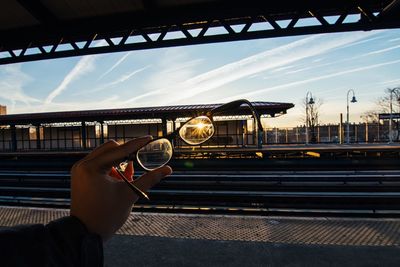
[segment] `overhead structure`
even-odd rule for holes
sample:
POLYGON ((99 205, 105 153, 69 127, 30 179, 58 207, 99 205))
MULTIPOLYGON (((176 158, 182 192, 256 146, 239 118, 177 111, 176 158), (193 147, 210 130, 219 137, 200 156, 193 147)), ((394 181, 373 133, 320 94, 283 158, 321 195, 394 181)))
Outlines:
POLYGON ((0 64, 5 64, 56 58, 123 51, 232 41, 284 36, 351 31, 365 31, 400 27, 400 0, 336 0, 262 1, 250 0, 242 1, 220 0, 118 0, 114 1, 102 0, 42 0, 38 1, 22 0, 8 0, 0 3, 0 64))
MULTIPOLYGON (((125 108, 115 109, 94 110, 72 111, 36 113, 0 115, 0 125, 16 125, 33 124, 50 123, 63 122, 96 121, 119 120, 146 119, 162 118, 170 120, 174 120, 178 118, 185 118, 199 115, 211 110, 222 104, 198 104, 196 105, 162 106, 156 107, 125 108)), ((293 103, 271 102, 266 102, 259 101, 255 102, 251 102, 260 115, 274 117, 286 114, 287 110, 294 107, 293 103)), ((237 115, 252 115, 251 110, 245 106, 238 108, 240 109, 225 112, 221 115, 239 116, 237 115)))

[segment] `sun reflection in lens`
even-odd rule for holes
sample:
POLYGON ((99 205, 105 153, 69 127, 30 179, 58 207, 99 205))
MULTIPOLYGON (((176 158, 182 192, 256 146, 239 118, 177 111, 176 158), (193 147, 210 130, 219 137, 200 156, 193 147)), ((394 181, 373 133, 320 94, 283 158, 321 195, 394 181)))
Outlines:
POLYGON ((214 127, 212 122, 208 117, 204 116, 201 116, 194 118, 187 122, 185 124, 180 130, 179 132, 182 139, 189 144, 194 145, 200 144, 208 140, 214 133, 214 127))
POLYGON ((201 122, 199 122, 196 126, 197 128, 202 129, 205 127, 205 124, 201 122))

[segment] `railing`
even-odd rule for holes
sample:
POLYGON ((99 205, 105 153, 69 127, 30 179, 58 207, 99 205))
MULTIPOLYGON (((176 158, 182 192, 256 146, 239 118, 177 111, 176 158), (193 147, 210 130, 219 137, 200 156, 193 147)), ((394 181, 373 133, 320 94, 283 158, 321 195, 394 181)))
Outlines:
MULTIPOLYGON (((106 141, 112 139, 122 143, 137 137, 149 134, 155 136, 161 136, 162 132, 159 126, 153 126, 145 131, 137 131, 133 128, 128 128, 120 125, 118 126, 110 126, 110 130, 106 136, 100 137, 94 130, 87 127, 85 131, 82 131, 82 127, 77 126, 71 127, 46 129, 38 134, 31 135, 28 127, 23 127, 14 129, 14 135, 11 128, 0 128, 0 151, 34 151, 39 150, 54 151, 89 150, 94 148, 106 141)), ((201 148, 214 147, 221 148, 234 147, 238 148, 245 147, 255 147, 257 143, 255 131, 247 131, 235 125, 224 125, 217 127, 216 135, 208 141, 200 146, 201 148)), ((389 142, 389 126, 387 122, 385 123, 369 123, 351 124, 349 128, 350 143, 385 143, 389 142)), ((306 128, 302 126, 289 128, 264 128, 263 139, 263 145, 274 144, 302 144, 306 143, 306 128)), ((332 143, 334 144, 347 143, 346 137, 346 127, 338 125, 333 125, 320 125, 309 129, 309 143, 332 143)), ((399 131, 396 123, 393 127, 392 141, 399 142, 399 131)), ((186 148, 187 146, 180 138, 176 138, 175 143, 176 148, 186 148)))
MULTIPOLYGON (((389 142, 389 127, 388 123, 360 123, 358 124, 352 123, 349 128, 349 136, 350 138, 349 143, 385 143, 389 142)), ((271 144, 302 144, 306 143, 306 129, 303 125, 298 127, 288 128, 269 128, 265 129, 265 138, 264 143, 271 144)), ((335 124, 329 124, 327 125, 319 125, 309 129, 309 142, 313 143, 347 143, 346 136, 346 128, 344 123, 342 126, 335 124)), ((394 125, 392 133, 393 141, 398 143, 400 137, 398 127, 394 125)))

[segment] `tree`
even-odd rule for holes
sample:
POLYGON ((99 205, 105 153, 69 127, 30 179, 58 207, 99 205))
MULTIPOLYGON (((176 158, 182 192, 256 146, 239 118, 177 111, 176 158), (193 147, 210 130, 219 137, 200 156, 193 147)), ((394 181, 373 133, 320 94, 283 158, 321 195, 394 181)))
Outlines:
POLYGON ((312 143, 316 143, 317 142, 316 133, 317 126, 319 125, 319 118, 320 108, 323 103, 322 99, 315 97, 313 97, 313 101, 311 103, 309 99, 304 98, 302 102, 302 103, 304 110, 303 115, 304 113, 303 120, 307 128, 307 124, 308 125, 310 142, 312 143), (308 104, 307 102, 308 99, 308 104))
POLYGON ((364 123, 378 123, 379 119, 379 112, 378 114, 377 110, 369 110, 360 115, 360 118, 366 122, 364 123))
POLYGON ((392 104, 393 113, 399 113, 400 109, 400 100, 399 102, 400 96, 400 86, 392 88, 386 88, 382 97, 378 98, 377 102, 379 113, 390 113, 390 97, 392 91, 392 104))
MULTIPOLYGON (((392 113, 400 113, 400 86, 396 87, 390 88, 385 88, 385 92, 384 96, 380 97, 377 102, 379 109, 379 113, 385 113, 389 114, 391 110, 390 109, 390 105, 392 102, 392 113)), ((394 136, 393 135, 393 140, 399 141, 400 135, 400 130, 399 119, 392 119, 392 128, 394 136)))

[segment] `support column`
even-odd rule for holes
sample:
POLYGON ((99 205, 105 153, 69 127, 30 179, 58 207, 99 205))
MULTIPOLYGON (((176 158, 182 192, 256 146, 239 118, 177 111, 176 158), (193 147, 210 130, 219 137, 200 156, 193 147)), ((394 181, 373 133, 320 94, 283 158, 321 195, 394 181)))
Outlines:
POLYGON ((344 114, 340 113, 340 117, 339 132, 339 136, 340 144, 343 144, 343 134, 344 136, 343 127, 343 115, 344 114))
POLYGON ((41 148, 41 144, 40 129, 40 125, 36 125, 36 147, 39 151, 41 148))
MULTIPOLYGON (((263 144, 263 132, 262 128, 259 128, 257 122, 256 124, 256 120, 254 117, 254 125, 257 130, 256 129, 257 147, 261 149, 263 144)), ((258 118, 257 118, 261 125, 261 118, 259 115, 258 118)))
POLYGON ((329 124, 328 127, 328 142, 331 142, 331 129, 329 124))
POLYGON ((85 121, 82 121, 81 124, 81 141, 82 147, 80 148, 86 149, 87 147, 87 137, 86 126, 85 121))
POLYGON ((354 123, 353 126, 354 124, 354 140, 357 144, 358 140, 358 125, 354 123))
POLYGON ((378 134, 377 139, 378 143, 380 140, 380 120, 378 120, 377 125, 377 136, 378 134))
POLYGON ((288 130, 286 127, 285 132, 285 143, 288 144, 288 130))
POLYGON ((17 141, 16 130, 16 126, 14 125, 10 125, 11 133, 11 149, 12 151, 16 151, 17 149, 17 141))
POLYGON ((100 144, 103 144, 104 142, 104 122, 102 121, 100 121, 100 144))
POLYGON ((162 126, 161 124, 162 130, 162 135, 164 138, 167 134, 167 120, 166 118, 162 118, 162 126))

